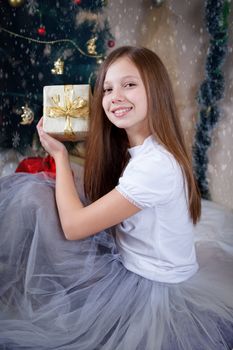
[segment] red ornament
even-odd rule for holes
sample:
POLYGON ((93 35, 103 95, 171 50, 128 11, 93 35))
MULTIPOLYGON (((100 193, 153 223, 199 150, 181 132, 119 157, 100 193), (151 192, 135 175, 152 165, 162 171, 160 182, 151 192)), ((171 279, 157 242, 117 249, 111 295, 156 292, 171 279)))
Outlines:
POLYGON ((108 46, 109 48, 113 48, 115 45, 115 41, 113 40, 109 40, 108 42, 108 46))
POLYGON ((82 1, 80 0, 74 0, 74 3, 78 5, 80 5, 82 1))
POLYGON ((46 34, 46 30, 45 26, 41 25, 37 30, 37 32, 40 36, 44 36, 46 34))

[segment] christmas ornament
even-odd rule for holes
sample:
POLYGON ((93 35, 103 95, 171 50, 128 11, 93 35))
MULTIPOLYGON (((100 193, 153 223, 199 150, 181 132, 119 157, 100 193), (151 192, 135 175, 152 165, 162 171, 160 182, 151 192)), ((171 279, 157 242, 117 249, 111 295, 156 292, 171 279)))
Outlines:
POLYGON ((39 11, 38 9, 39 5, 37 0, 27 0, 26 9, 27 7, 29 15, 33 16, 39 11))
POLYGON ((109 48, 113 48, 115 45, 115 41, 113 40, 108 40, 108 46, 109 48))
POLYGON ((87 41, 87 50, 90 55, 97 55, 96 48, 96 46, 97 36, 96 36, 92 38, 87 41))
POLYGON ((79 5, 80 5, 82 1, 80 0, 74 0, 74 4, 79 5))
POLYGON ((45 36, 46 34, 46 30, 45 26, 41 25, 40 26, 37 30, 37 33, 41 36, 45 36))
POLYGON ((64 72, 64 61, 60 58, 58 58, 54 63, 54 68, 51 69, 52 74, 58 75, 62 75, 64 72))
POLYGON ((19 7, 23 5, 24 1, 25 0, 8 0, 9 5, 12 7, 19 7))
POLYGON ((27 104, 25 105, 27 106, 22 106, 23 114, 21 115, 22 121, 21 120, 20 124, 25 125, 29 125, 33 122, 34 118, 34 114, 32 110, 29 108, 27 104))

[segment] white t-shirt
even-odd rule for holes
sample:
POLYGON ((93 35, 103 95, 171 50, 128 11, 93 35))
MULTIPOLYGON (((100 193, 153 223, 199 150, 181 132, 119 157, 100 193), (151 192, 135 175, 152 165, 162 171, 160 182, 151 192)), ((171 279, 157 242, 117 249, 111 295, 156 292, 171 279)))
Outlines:
POLYGON ((122 259, 124 265, 127 269, 144 277, 153 280, 170 283, 179 283, 189 278, 197 271, 198 267, 196 260, 193 232, 193 224, 188 211, 184 180, 181 169, 173 156, 163 147, 157 143, 152 135, 145 139, 142 145, 136 146, 129 149, 131 157, 129 162, 122 175, 116 188, 119 192, 131 202, 142 210, 136 214, 125 220, 117 226, 116 240, 122 259))

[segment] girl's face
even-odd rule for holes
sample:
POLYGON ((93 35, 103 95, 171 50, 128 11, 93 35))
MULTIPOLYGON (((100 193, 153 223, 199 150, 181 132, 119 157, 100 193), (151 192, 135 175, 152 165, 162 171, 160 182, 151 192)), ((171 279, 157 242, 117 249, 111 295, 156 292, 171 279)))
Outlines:
POLYGON ((118 128, 124 128, 129 136, 148 134, 148 127, 147 112, 148 108, 146 91, 142 80, 138 70, 134 64, 126 57, 120 58, 111 65, 107 71, 103 87, 104 91, 102 105, 106 115, 111 122, 118 128))

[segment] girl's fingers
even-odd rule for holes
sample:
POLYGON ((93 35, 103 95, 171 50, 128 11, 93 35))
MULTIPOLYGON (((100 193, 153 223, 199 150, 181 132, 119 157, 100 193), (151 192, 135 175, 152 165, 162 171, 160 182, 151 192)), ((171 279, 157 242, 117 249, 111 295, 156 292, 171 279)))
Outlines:
POLYGON ((42 116, 37 125, 37 130, 42 129, 43 125, 43 118, 42 116))
POLYGON ((41 126, 43 125, 43 115, 40 119, 38 124, 41 126))

